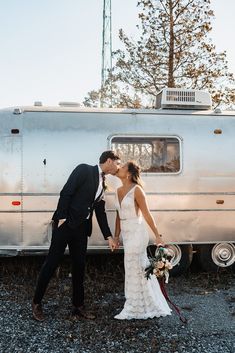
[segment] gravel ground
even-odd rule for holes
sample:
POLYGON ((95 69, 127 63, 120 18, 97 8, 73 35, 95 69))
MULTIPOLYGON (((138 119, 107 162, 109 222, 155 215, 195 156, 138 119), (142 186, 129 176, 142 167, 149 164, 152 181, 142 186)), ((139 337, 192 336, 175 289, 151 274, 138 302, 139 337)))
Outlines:
POLYGON ((31 310, 31 300, 35 284, 36 277, 43 261, 43 257, 33 258, 0 258, 1 269, 0 296, 0 353, 26 352, 61 353, 71 352, 76 353, 110 352, 133 353, 149 352, 154 353, 235 353, 235 275, 228 270, 221 270, 216 274, 204 273, 192 266, 188 273, 180 277, 172 278, 167 286, 168 293, 172 300, 179 306, 188 320, 188 324, 183 324, 174 312, 169 317, 144 320, 120 321, 114 320, 113 316, 121 309, 124 301, 123 290, 124 281, 123 256, 119 255, 89 255, 87 261, 86 290, 87 305, 97 314, 97 319, 93 321, 82 320, 78 321, 73 321, 70 316, 71 279, 69 272, 69 258, 65 258, 59 270, 51 282, 44 300, 44 309, 47 319, 44 323, 38 323, 32 319, 31 310))

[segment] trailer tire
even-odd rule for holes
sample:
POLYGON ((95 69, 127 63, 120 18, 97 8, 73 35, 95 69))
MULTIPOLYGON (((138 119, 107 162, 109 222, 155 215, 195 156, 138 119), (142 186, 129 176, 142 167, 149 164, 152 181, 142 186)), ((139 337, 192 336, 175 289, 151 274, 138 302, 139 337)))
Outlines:
POLYGON ((187 271, 191 264, 193 255, 193 248, 191 244, 184 244, 182 245, 178 245, 181 251, 181 257, 179 261, 173 268, 170 272, 170 275, 175 276, 179 276, 187 271))
POLYGON ((214 245, 215 244, 209 244, 211 245, 205 244, 198 246, 197 251, 197 257, 199 262, 202 269, 203 270, 207 272, 217 272, 218 270, 218 266, 214 263, 212 258, 211 255, 211 251, 214 245))
MULTIPOLYGON (((216 247, 220 245, 220 243, 216 244, 203 244, 198 247, 198 249, 197 254, 200 265, 202 268, 204 270, 208 272, 219 272, 217 271, 221 268, 219 267, 227 267, 227 268, 231 267, 234 272, 235 267, 235 264, 224 266, 221 260, 222 265, 220 266, 215 263, 213 259, 213 252, 215 248, 216 247)), ((230 247, 231 249, 231 244, 229 243, 227 243, 230 247)))
POLYGON ((235 273, 235 262, 232 266, 232 272, 235 273))
MULTIPOLYGON (((170 276, 178 276, 184 273, 189 268, 192 261, 192 256, 193 252, 192 251, 193 249, 191 244, 186 244, 182 245, 170 245, 167 247, 171 249, 173 254, 175 254, 175 261, 173 257, 173 263, 175 262, 173 269, 171 270, 170 271, 170 276)), ((148 254, 148 256, 152 256, 154 255, 156 250, 156 246, 154 245, 150 245, 147 250, 148 254)))

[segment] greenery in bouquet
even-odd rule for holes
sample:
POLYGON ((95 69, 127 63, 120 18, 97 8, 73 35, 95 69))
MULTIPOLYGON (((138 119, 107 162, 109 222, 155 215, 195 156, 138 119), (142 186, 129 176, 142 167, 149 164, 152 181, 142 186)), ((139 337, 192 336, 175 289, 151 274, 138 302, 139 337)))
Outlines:
POLYGON ((145 269, 145 276, 148 280, 150 277, 150 275, 155 275, 158 279, 163 278, 165 279, 165 283, 168 283, 169 277, 169 272, 173 267, 171 260, 172 260, 172 257, 169 251, 166 247, 158 247, 155 252, 155 256, 153 256, 149 257, 149 262, 150 262, 149 266, 145 269))

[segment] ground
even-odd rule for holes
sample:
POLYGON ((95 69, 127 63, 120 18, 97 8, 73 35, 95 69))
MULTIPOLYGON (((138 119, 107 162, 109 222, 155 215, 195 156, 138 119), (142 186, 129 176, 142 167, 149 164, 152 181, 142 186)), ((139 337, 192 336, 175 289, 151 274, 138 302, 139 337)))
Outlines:
POLYGON ((89 255, 87 260, 86 283, 86 305, 97 314, 97 319, 93 321, 83 320, 75 321, 70 317, 71 301, 71 280, 69 258, 66 257, 51 282, 44 299, 44 311, 48 320, 42 323, 35 322, 31 314, 31 301, 37 275, 44 258, 40 257, 32 258, 0 258, 1 269, 0 298, 0 353, 24 353, 28 352, 57 353, 63 352, 86 353, 107 352, 136 353, 148 352, 155 353, 235 353, 235 276, 231 269, 221 269, 215 274, 203 272, 194 265, 185 274, 175 278, 171 277, 167 289, 169 295, 173 302, 177 304, 189 322, 184 325, 174 311, 169 317, 144 320, 119 321, 112 318, 120 311, 124 302, 124 296, 123 292, 124 282, 123 254, 117 255, 89 255))

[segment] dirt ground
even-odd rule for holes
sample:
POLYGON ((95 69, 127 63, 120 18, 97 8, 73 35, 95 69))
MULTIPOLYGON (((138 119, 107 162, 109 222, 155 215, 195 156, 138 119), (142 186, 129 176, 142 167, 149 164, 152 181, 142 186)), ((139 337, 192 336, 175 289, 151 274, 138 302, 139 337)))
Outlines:
POLYGON ((179 306, 188 320, 187 324, 182 323, 174 311, 170 317, 142 320, 119 321, 112 318, 122 309, 124 301, 124 279, 123 255, 89 255, 87 259, 87 266, 85 286, 86 290, 86 305, 97 314, 96 320, 92 321, 85 320, 73 321, 70 314, 71 306, 71 280, 69 258, 65 258, 50 284, 44 300, 44 311, 47 317, 46 322, 40 323, 33 320, 31 313, 31 301, 38 272, 43 261, 44 257, 24 258, 0 258, 1 271, 0 276, 0 353, 48 352, 53 353, 67 352, 86 353, 106 352, 139 353, 143 352, 160 353, 235 353, 235 276, 230 269, 221 269, 215 274, 202 272, 194 262, 186 274, 176 277, 171 277, 167 289, 169 295, 173 302, 179 306))

